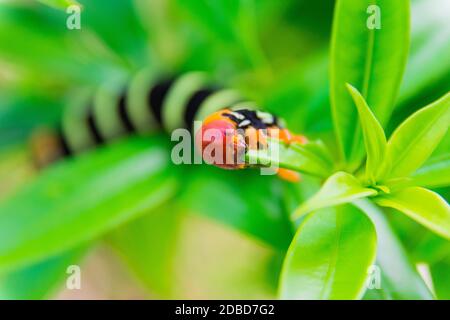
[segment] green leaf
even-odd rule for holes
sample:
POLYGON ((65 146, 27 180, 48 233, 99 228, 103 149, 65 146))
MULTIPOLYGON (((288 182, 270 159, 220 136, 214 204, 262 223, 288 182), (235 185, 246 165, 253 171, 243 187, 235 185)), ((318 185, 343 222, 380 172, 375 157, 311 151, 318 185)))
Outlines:
POLYGON ((380 173, 381 165, 384 159, 387 141, 382 127, 372 112, 364 99, 357 89, 347 83, 347 88, 352 96, 358 111, 360 122, 362 128, 365 147, 367 155, 366 166, 366 177, 373 183, 375 183, 380 173))
POLYGON ((56 8, 61 9, 65 9, 72 5, 79 5, 79 3, 75 0, 37 0, 40 2, 46 5, 56 8))
POLYGON ((323 208, 351 202, 357 199, 376 195, 377 191, 373 189, 363 187, 355 177, 345 172, 337 172, 325 181, 321 189, 312 197, 304 203, 300 205, 293 215, 293 218, 298 218, 307 213, 323 208))
POLYGON ((413 174, 413 178, 415 183, 421 186, 432 188, 443 187, 450 186, 450 153, 430 158, 424 165, 413 174))
POLYGON ((179 199, 180 206, 188 210, 200 214, 224 224, 231 226, 239 231, 250 235, 283 252, 287 249, 294 233, 289 217, 289 212, 282 204, 284 197, 293 193, 286 190, 282 181, 276 176, 261 176, 257 170, 247 170, 231 172, 208 166, 193 168, 179 199))
POLYGON ((265 87, 258 91, 263 98, 261 102, 267 109, 285 120, 289 129, 294 132, 302 132, 313 133, 326 131, 328 132, 332 129, 331 113, 329 105, 328 62, 328 51, 324 48, 314 53, 310 58, 301 59, 298 63, 291 67, 285 72, 278 74, 276 80, 270 83, 265 87))
POLYGON ((284 262, 280 279, 280 297, 286 299, 359 299, 364 292, 368 269, 375 260, 376 252, 376 235, 374 227, 368 218, 356 208, 347 205, 334 208, 329 211, 319 211, 308 216, 298 229, 297 233, 290 246, 284 262))
POLYGON ((138 278, 141 284, 148 288, 150 293, 158 296, 158 298, 173 298, 173 290, 178 283, 174 276, 176 261, 176 245, 179 240, 180 210, 174 205, 167 205, 153 212, 148 213, 141 217, 115 230, 107 235, 107 239, 121 259, 129 266, 131 270, 138 278))
POLYGON ((342 156, 352 169, 358 166, 363 155, 362 137, 351 98, 346 91, 345 84, 350 83, 360 91, 375 115, 382 125, 386 125, 392 111, 406 63, 409 43, 409 0, 392 0, 338 0, 335 7, 335 11, 331 47, 331 102, 334 124, 342 156), (373 12, 369 11, 371 5, 376 5, 380 9, 381 17, 380 29, 367 27, 374 17, 373 12))
MULTIPOLYGON (((442 188, 450 186, 450 131, 447 130, 447 132, 426 162, 416 171, 411 176, 415 185, 430 188, 442 188)), ((438 192, 448 200, 448 197, 445 196, 446 192, 438 192)))
POLYGON ((177 184, 174 178, 175 168, 170 166, 169 152, 163 140, 154 137, 129 139, 60 163, 46 170, 32 183, 28 185, 12 197, 0 204, 0 272, 36 261, 55 254, 97 237, 145 211, 159 205, 171 197, 177 189, 177 184))
POLYGON ((416 112, 402 123, 394 132, 388 142, 386 153, 386 160, 390 165, 392 169, 389 175, 392 178, 408 176, 417 170, 428 158, 437 146, 446 133, 450 123, 450 92, 443 97, 426 107, 416 112))
POLYGON ((450 25, 443 9, 448 5, 447 0, 416 0, 412 2, 411 19, 411 48, 407 66, 399 95, 399 106, 405 110, 410 109, 417 100, 425 100, 424 105, 434 101, 436 92, 440 96, 448 90, 447 84, 449 80, 450 70, 450 59, 440 59, 441 56, 450 56, 450 43, 448 39, 450 36, 450 25))
POLYGON ((297 143, 293 143, 287 146, 282 142, 275 139, 268 139, 268 148, 260 150, 254 150, 250 149, 246 154, 246 162, 252 165, 257 165, 279 167, 301 172, 307 174, 320 177, 328 177, 332 171, 333 164, 327 150, 320 141, 313 142, 309 142, 303 145, 297 143))
POLYGON ((29 266, 24 267, 1 276, 0 277, 0 300, 15 300, 19 299, 34 300, 51 298, 55 290, 58 289, 58 285, 68 276, 67 269, 70 265, 78 264, 80 259, 86 251, 86 247, 71 250, 39 262, 29 266))
POLYGON ((433 299, 432 295, 424 282, 417 272, 396 234, 386 218, 380 208, 375 205, 370 201, 363 199, 355 201, 355 205, 366 214, 371 220, 375 227, 377 235, 377 255, 376 264, 380 269, 381 281, 379 289, 375 288, 366 290, 365 299, 382 299, 405 300, 426 300, 433 299))
POLYGON ((431 272, 433 281, 433 285, 438 299, 445 300, 450 300, 450 260, 447 256, 447 259, 439 262, 431 266, 431 272))
POLYGON ((375 198, 376 203, 381 206, 394 208, 402 212, 419 223, 423 225, 432 231, 445 238, 450 239, 450 207, 446 201, 438 194, 430 190, 419 187, 410 187, 391 194, 385 195, 375 198))

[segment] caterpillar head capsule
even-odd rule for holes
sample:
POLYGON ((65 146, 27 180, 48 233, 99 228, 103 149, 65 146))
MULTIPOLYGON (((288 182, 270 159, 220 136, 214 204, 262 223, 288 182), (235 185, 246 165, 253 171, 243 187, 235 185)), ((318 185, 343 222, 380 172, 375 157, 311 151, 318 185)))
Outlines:
POLYGON ((196 148, 200 151, 203 158, 207 163, 226 169, 241 169, 245 167, 244 155, 247 149, 247 147, 243 130, 239 130, 233 121, 222 115, 227 109, 212 114, 205 119, 201 128, 196 135, 196 148))

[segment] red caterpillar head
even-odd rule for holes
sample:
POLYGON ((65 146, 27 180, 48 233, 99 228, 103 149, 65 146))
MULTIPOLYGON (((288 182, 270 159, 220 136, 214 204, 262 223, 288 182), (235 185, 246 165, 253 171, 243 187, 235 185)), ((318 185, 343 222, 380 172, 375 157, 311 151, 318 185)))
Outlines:
POLYGON ((214 113, 207 117, 204 121, 202 127, 196 134, 196 144, 197 148, 201 153, 204 160, 208 163, 226 169, 241 169, 245 167, 243 156, 247 148, 245 141, 245 137, 242 130, 238 130, 236 123, 223 114, 231 111, 225 109, 214 113))

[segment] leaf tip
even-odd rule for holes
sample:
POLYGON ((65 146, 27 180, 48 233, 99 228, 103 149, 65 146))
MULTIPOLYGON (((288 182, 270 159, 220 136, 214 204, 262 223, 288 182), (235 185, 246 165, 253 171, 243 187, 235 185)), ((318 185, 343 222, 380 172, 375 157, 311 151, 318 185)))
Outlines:
POLYGON ((346 82, 345 85, 347 89, 347 90, 351 92, 351 91, 355 91, 356 89, 354 86, 349 83, 346 82))
POLYGON ((292 219, 295 220, 299 219, 300 218, 311 211, 309 209, 306 205, 302 205, 298 207, 291 216, 292 219))

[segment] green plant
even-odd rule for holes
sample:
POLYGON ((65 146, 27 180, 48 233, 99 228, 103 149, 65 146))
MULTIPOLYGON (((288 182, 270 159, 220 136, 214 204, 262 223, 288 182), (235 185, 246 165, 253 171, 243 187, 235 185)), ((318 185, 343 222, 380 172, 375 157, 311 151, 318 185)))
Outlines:
MULTIPOLYGON (((446 239, 450 239, 450 206, 439 194, 417 185, 412 176, 427 160, 447 133, 450 122, 450 93, 410 116, 396 129, 387 142, 382 124, 388 121, 399 86, 407 55, 408 41, 408 1, 381 1, 377 3, 384 13, 384 25, 381 30, 358 31, 360 37, 368 42, 359 48, 351 42, 365 43, 355 36, 355 30, 361 30, 365 19, 364 10, 368 3, 359 1, 338 1, 336 9, 332 43, 331 90, 333 117, 341 157, 335 168, 342 168, 346 171, 339 171, 328 177, 319 191, 299 207, 293 214, 293 219, 300 219, 305 213, 315 212, 301 224, 287 254, 281 279, 282 287, 281 296, 288 298, 315 298, 319 299, 340 298, 357 298, 363 296, 368 267, 375 261, 375 230, 363 215, 367 205, 361 199, 369 199, 381 207, 394 208, 446 239), (359 117, 359 125, 355 122, 349 97, 353 98, 359 117), (358 81, 363 94, 347 82, 358 81), (356 282, 348 287, 349 279, 341 280, 346 276, 356 282), (364 140, 365 154, 362 154, 361 140, 364 140), (348 285, 344 288, 338 286, 343 282, 348 285), (322 208, 330 208, 328 212, 321 212, 322 208), (352 202, 353 207, 341 205, 352 202), (355 252, 362 261, 356 261, 355 252), (371 109, 366 100, 372 103, 371 109)), ((299 171, 306 171, 305 161, 296 161, 299 171)), ((292 168, 293 166, 284 164, 283 157, 286 153, 281 153, 281 160, 277 162, 281 167, 292 168)), ((450 181, 444 181, 443 185, 448 185, 450 181)))
MULTIPOLYGON (((142 65, 163 66, 177 70, 190 69, 211 70, 273 111, 287 118, 289 128, 301 131, 312 138, 309 144, 284 146, 272 139, 269 147, 280 149, 279 158, 272 158, 270 150, 247 153, 247 160, 270 163, 302 173, 303 181, 297 185, 287 184, 274 177, 263 177, 254 172, 231 172, 204 166, 175 167, 170 161, 170 145, 167 136, 133 137, 46 169, 11 195, 0 204, 0 298, 37 298, 49 296, 66 275, 67 265, 77 263, 95 243, 102 242, 113 248, 145 288, 161 297, 177 298, 188 296, 182 287, 187 272, 177 270, 182 261, 176 247, 184 233, 199 234, 201 244, 211 242, 220 277, 209 268, 196 278, 198 287, 209 275, 217 287, 228 270, 238 269, 222 282, 232 282, 231 288, 224 286, 222 297, 274 297, 277 290, 279 298, 334 299, 415 299, 448 298, 449 265, 450 209, 447 201, 450 171, 449 153, 450 93, 433 102, 425 99, 448 92, 444 70, 434 79, 413 72, 422 61, 406 67, 405 85, 401 84, 408 56, 410 29, 410 3, 406 0, 377 0, 383 16, 381 29, 367 29, 369 0, 338 0, 335 6, 331 39, 329 99, 326 60, 327 37, 313 44, 310 37, 323 25, 293 22, 284 16, 301 2, 205 1, 169 1, 166 9, 158 1, 113 1, 106 9, 101 1, 78 1, 84 6, 86 33, 63 33, 58 27, 66 18, 59 12, 38 6, 36 16, 27 9, 7 7, 0 11, 0 55, 19 76, 0 92, 12 102, 3 110, 0 140, 2 159, 1 180, 10 182, 8 163, 21 160, 24 140, 40 124, 52 125, 60 119, 60 103, 75 84, 87 88, 110 77, 131 74, 142 65), (224 236, 218 225, 250 237, 253 245, 244 253, 250 257, 248 265, 233 267, 239 247, 247 247, 250 240, 236 243, 226 238, 226 251, 214 240, 224 236), (427 262, 433 278, 434 293, 427 287, 411 262, 427 262), (381 289, 367 290, 368 269, 374 264, 381 269, 381 289), (107 24, 111 15, 129 22, 126 27, 107 24), (300 39, 297 47, 277 36, 281 29, 287 38, 300 39), (419 224, 411 224, 397 213, 402 212, 419 224), (257 21, 268 21, 256 30, 257 21), (32 32, 39 29, 47 31, 45 35, 32 32), (419 104, 428 106, 413 113, 419 104), (28 39, 28 46, 15 38, 28 39), (16 37, 6 31, 15 29, 16 37), (399 91, 401 103, 395 104, 399 91)), ((434 64, 443 47, 434 48, 425 39, 431 38, 431 28, 412 35, 412 62, 418 58, 413 53, 424 47, 431 52, 427 64, 434 64)), ((200 242, 195 242, 188 253, 202 263, 207 255, 194 253, 200 242)), ((327 15, 304 1, 310 15, 327 15)), ((67 1, 41 1, 65 5, 67 1)))

